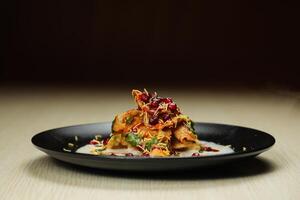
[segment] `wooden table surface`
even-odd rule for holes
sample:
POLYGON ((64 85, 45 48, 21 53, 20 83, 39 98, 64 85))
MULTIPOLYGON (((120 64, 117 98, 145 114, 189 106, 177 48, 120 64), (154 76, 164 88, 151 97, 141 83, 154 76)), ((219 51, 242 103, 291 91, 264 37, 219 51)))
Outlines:
POLYGON ((184 113, 188 115, 195 121, 235 124, 259 129, 272 134, 276 139, 276 144, 272 149, 251 160, 211 170, 189 170, 178 173, 150 174, 115 173, 98 170, 91 170, 62 163, 47 156, 33 147, 30 140, 34 134, 52 128, 77 124, 98 122, 111 120, 115 114, 126 110, 134 106, 129 89, 84 89, 52 88, 6 87, 2 86, 0 92, 0 199, 111 199, 211 199, 252 199, 300 199, 300 93, 277 90, 241 90, 229 91, 191 89, 187 91, 180 89, 163 89, 159 90, 162 96, 170 96, 174 98, 184 113))

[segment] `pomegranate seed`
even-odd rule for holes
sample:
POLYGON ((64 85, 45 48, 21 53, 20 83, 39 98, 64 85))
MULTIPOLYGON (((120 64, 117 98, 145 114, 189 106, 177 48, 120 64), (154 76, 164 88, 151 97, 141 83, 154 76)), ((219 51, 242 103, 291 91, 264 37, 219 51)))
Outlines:
POLYGON ((93 139, 93 140, 90 141, 90 144, 94 145, 99 144, 99 141, 93 139))
POLYGON ((197 157, 201 155, 198 153, 194 153, 193 152, 192 157, 197 157))
POLYGON ((177 105, 174 103, 170 103, 169 105, 168 103, 168 107, 171 111, 175 111, 177 109, 177 105))
POLYGON ((126 153, 125 156, 130 157, 134 156, 133 155, 132 153, 126 153))
POLYGON ((167 103, 172 103, 174 101, 170 98, 163 98, 162 100, 163 102, 169 104, 167 103))
POLYGON ((159 102, 157 101, 153 101, 150 103, 150 107, 155 108, 157 108, 159 106, 159 102))
POLYGON ((150 110, 147 112, 151 115, 154 115, 155 111, 156 110, 150 110))
POLYGON ((140 151, 144 151, 143 150, 140 146, 136 146, 136 149, 140 151))
POLYGON ((203 147, 204 152, 205 151, 218 152, 219 150, 211 148, 212 147, 203 147))
POLYGON ((103 140, 103 144, 106 145, 107 145, 107 144, 109 140, 109 138, 107 138, 103 140))
POLYGON ((145 157, 149 157, 151 155, 147 153, 143 153, 142 156, 145 157))
POLYGON ((170 119, 170 115, 165 113, 162 117, 163 121, 166 121, 170 119))
POLYGON ((158 117, 157 116, 153 116, 153 117, 149 119, 149 123, 152 125, 154 125, 158 123, 158 117))
POLYGON ((149 96, 147 94, 143 93, 139 96, 139 97, 141 101, 146 102, 148 102, 149 98, 149 96))

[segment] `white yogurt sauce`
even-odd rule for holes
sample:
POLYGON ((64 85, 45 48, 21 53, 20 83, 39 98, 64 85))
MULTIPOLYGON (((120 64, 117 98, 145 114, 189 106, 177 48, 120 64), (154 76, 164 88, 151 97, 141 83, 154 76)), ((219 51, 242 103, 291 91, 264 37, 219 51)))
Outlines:
MULTIPOLYGON (((230 145, 222 145, 211 142, 201 140, 201 144, 204 146, 219 150, 218 152, 208 151, 204 151, 200 153, 199 152, 200 156, 211 156, 218 155, 229 154, 234 152, 230 145)), ((134 155, 135 156, 140 156, 141 152, 133 148, 127 148, 125 149, 107 149, 103 151, 102 152, 103 155, 111 155, 112 153, 116 155, 117 156, 123 156, 128 153, 130 153, 134 155)), ((84 146, 83 146, 76 150, 76 153, 88 154, 92 154, 91 151, 94 146, 95 145, 88 144, 84 146)), ((188 151, 184 151, 180 152, 179 157, 191 157, 193 153, 198 153, 198 151, 196 150, 186 150, 188 151)))
MULTIPOLYGON (((101 152, 104 155, 111 155, 112 153, 118 156, 123 156, 128 153, 130 153, 134 155, 134 156, 138 156, 141 155, 141 152, 133 148, 125 148, 121 149, 107 149, 101 152)), ((94 155, 91 152, 94 147, 94 145, 88 144, 84 146, 83 146, 76 150, 76 153, 90 154, 94 155)))
MULTIPOLYGON (((200 142, 202 146, 214 148, 213 149, 219 150, 218 152, 208 151, 204 151, 200 153, 199 152, 200 156, 211 156, 227 154, 233 153, 234 151, 231 147, 230 145, 223 145, 217 144, 213 142, 210 142, 201 140, 200 142)), ((197 153, 199 151, 195 150, 189 150, 185 151, 181 151, 179 156, 182 157, 188 157, 192 156, 193 153, 197 153)))

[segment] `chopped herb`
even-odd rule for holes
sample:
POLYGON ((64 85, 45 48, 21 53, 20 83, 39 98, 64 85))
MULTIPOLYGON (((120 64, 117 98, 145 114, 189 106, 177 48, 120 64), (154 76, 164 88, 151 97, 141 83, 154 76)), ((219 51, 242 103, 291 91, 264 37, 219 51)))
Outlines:
POLYGON ((183 119, 185 121, 189 121, 189 117, 186 115, 180 114, 178 117, 178 119, 183 119))
POLYGON ((126 117, 126 121, 125 119, 127 125, 132 123, 133 119, 133 117, 131 116, 126 117))
POLYGON ((96 135, 95 138, 97 141, 101 141, 102 140, 102 136, 100 135, 96 135))
POLYGON ((195 134, 194 124, 193 121, 190 121, 186 123, 186 124, 190 131, 191 131, 195 134))
POLYGON ((105 150, 107 148, 96 148, 95 151, 97 152, 101 152, 105 150))
POLYGON ((127 142, 131 145, 135 147, 136 146, 140 143, 140 137, 137 135, 133 133, 129 133, 128 135, 127 133, 126 140, 125 138, 126 142, 127 142))
POLYGON ((153 145, 157 143, 158 143, 158 141, 156 137, 153 137, 152 139, 145 144, 145 148, 149 151, 150 151, 153 145))

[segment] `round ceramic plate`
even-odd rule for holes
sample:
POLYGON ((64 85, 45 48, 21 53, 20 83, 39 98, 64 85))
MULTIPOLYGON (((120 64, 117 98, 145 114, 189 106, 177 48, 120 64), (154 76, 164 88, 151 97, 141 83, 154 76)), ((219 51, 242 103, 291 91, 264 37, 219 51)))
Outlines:
POLYGON ((73 164, 95 168, 118 170, 145 171, 164 170, 174 170, 192 168, 205 167, 222 164, 247 158, 256 156, 270 148, 275 143, 275 139, 271 135, 261 131, 249 128, 231 125, 207 123, 202 123, 196 122, 194 126, 200 140, 209 141, 224 145, 231 145, 235 152, 228 154, 211 156, 189 157, 168 157, 162 158, 158 157, 154 158, 146 157, 130 157, 108 156, 100 156, 76 153, 76 149, 70 153, 63 150, 69 142, 76 143, 78 149, 86 144, 97 135, 102 135, 104 138, 109 136, 111 129, 111 123, 100 123, 80 125, 59 128, 45 131, 36 135, 32 138, 32 142, 38 149, 59 160, 73 164))

